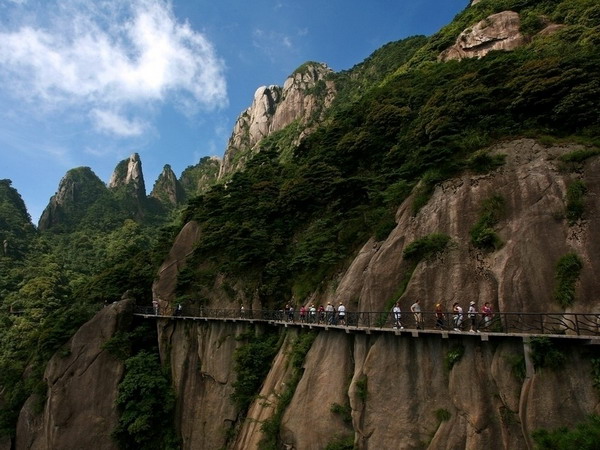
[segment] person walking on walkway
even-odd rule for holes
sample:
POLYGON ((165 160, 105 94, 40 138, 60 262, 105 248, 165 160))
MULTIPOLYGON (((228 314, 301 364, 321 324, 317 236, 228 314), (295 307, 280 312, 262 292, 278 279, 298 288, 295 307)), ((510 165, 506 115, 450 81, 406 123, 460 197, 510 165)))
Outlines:
POLYGON ((342 302, 339 302, 339 305, 337 309, 338 317, 338 321, 339 325, 346 325, 345 318, 346 313, 346 309, 342 302))
POLYGON ((306 321, 306 315, 307 311, 305 305, 302 305, 300 309, 300 314, 299 312, 300 317, 300 321, 301 323, 305 323, 306 321))
POLYGON ((320 305, 318 309, 319 315, 318 323, 320 324, 325 323, 325 308, 322 306, 324 305, 320 305))
POLYGON ((436 325, 436 329, 444 330, 444 313, 442 307, 440 303, 437 303, 435 306, 436 325))
POLYGON ((401 312, 400 303, 398 302, 397 301, 392 310, 392 314, 394 322, 394 324, 393 328, 398 329, 402 329, 404 328, 401 323, 401 312))
POLYGON ((419 304, 419 299, 418 299, 412 304, 411 308, 410 308, 414 315, 415 323, 417 329, 421 329, 422 327, 422 317, 421 308, 419 304))
POLYGON ((327 320, 327 324, 331 325, 334 324, 335 314, 335 309, 331 303, 329 301, 325 309, 327 320))
POLYGON ((463 319, 463 309, 459 306, 458 302, 455 302, 453 306, 453 315, 454 327, 454 331, 461 331, 463 319))
POLYGON ((482 308, 481 312, 483 319, 483 328, 488 328, 491 323, 493 315, 493 312, 491 306, 489 302, 485 302, 484 306, 482 308))
POLYGON ((152 302, 153 307, 154 315, 158 315, 159 311, 159 304, 157 300, 155 298, 152 302))
POLYGON ((480 331, 478 330, 477 329, 477 312, 474 301, 471 301, 469 307, 468 312, 468 316, 470 324, 470 332, 480 331))

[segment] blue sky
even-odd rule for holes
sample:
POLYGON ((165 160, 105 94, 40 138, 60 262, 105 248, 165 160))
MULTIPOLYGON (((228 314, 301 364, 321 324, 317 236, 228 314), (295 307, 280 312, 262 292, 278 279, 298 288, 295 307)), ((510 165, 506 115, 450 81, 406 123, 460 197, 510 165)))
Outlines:
POLYGON ((324 62, 336 71, 352 68, 385 43, 417 34, 432 35, 469 4, 469 0, 369 0, 245 0, 0 0, 0 178, 10 178, 25 202, 35 224, 68 169, 87 165, 106 183, 117 163, 137 151, 141 157, 148 194, 164 165, 169 163, 177 175, 206 155, 222 157, 237 116, 250 105, 257 87, 274 84, 282 85, 289 74, 306 61, 324 62))

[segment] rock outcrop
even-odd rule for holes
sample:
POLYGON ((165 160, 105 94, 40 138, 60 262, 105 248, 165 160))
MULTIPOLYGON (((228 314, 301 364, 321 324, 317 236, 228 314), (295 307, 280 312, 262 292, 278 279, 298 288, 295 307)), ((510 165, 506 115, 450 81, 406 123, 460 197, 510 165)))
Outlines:
POLYGON ((493 152, 506 155, 506 163, 500 169, 485 175, 466 174, 438 185, 428 204, 413 217, 410 198, 398 210, 396 227, 384 242, 366 244, 339 284, 334 299, 359 298, 357 308, 366 311, 380 311, 400 285, 408 267, 402 256, 403 249, 412 242, 431 233, 444 233, 451 237, 452 245, 440 258, 422 263, 414 271, 401 302, 408 306, 418 297, 426 310, 433 310, 435 303, 440 302, 449 309, 455 299, 464 303, 473 299, 479 306, 488 301, 501 311, 561 311, 561 306, 553 299, 556 265, 560 257, 570 252, 576 252, 584 263, 577 292, 579 300, 571 307, 578 312, 598 310, 600 303, 593 293, 600 288, 595 274, 599 269, 596 255, 600 247, 600 238, 593 232, 600 218, 600 189, 597 166, 600 162, 598 158, 590 159, 580 173, 561 172, 556 158, 578 147, 542 147, 532 140, 522 139, 494 147, 493 152), (497 195, 505 201, 505 214, 496 231, 505 244, 497 252, 486 252, 474 248, 470 242, 470 230, 477 221, 484 201, 497 195), (580 177, 588 188, 585 220, 571 227, 565 219, 567 185, 580 177))
POLYGON ((118 163, 112 175, 108 184, 108 188, 113 190, 125 187, 132 192, 136 199, 141 200, 146 198, 146 192, 141 161, 138 154, 134 153, 129 158, 118 163))
POLYGON ((175 207, 183 203, 185 199, 185 193, 181 184, 178 180, 170 165, 166 164, 154 185, 153 189, 150 194, 150 197, 157 199, 162 204, 168 207, 175 207))
POLYGON ((195 244, 201 236, 199 225, 194 220, 186 224, 177 236, 173 245, 167 257, 159 269, 157 277, 152 287, 153 298, 159 302, 161 309, 168 308, 175 300, 175 293, 178 275, 185 265, 187 260, 193 253, 193 249, 195 244))
POLYGON ((91 448, 102 450, 110 450, 118 448, 110 435, 118 420, 116 405, 117 386, 122 377, 124 367, 122 362, 103 349, 103 344, 112 337, 117 331, 126 329, 130 323, 133 304, 133 300, 123 300, 104 308, 88 322, 82 326, 66 345, 65 350, 52 357, 47 366, 44 376, 48 389, 42 415, 35 413, 35 404, 40 401, 36 396, 30 397, 19 415, 15 445, 16 450, 76 449, 91 448))
POLYGON ((44 210, 40 218, 38 226, 40 230, 47 230, 51 228, 76 222, 94 202, 106 192, 106 187, 103 182, 99 179, 89 167, 82 167, 69 170, 59 183, 58 191, 51 198, 48 205, 44 210))
POLYGON ((221 159, 217 157, 202 157, 198 164, 186 168, 181 175, 180 182, 183 188, 187 198, 191 198, 207 191, 210 187, 216 183, 221 167, 221 159))
POLYGON ((456 60, 475 57, 480 58, 494 50, 502 50, 506 51, 513 50, 525 44, 529 41, 520 31, 520 18, 518 13, 511 11, 505 11, 500 13, 494 14, 479 22, 472 27, 465 30, 459 35, 454 45, 441 53, 437 59, 441 61, 456 60))
POLYGON ((220 171, 219 179, 242 167, 260 140, 269 135, 284 128, 297 120, 303 125, 329 107, 335 96, 335 87, 332 81, 326 81, 326 76, 333 71, 324 64, 314 63, 307 63, 301 67, 286 80, 283 87, 275 86, 264 86, 257 89, 251 106, 238 117, 228 144, 220 171))

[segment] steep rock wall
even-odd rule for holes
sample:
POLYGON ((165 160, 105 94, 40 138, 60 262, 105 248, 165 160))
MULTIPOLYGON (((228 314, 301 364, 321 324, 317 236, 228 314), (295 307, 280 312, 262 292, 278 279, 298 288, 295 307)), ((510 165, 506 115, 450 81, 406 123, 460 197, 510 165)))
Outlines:
POLYGON ((93 318, 79 329, 66 346, 67 355, 58 352, 49 362, 45 370, 44 378, 48 385, 47 398, 41 415, 36 413, 35 403, 39 401, 35 396, 30 397, 21 411, 18 422, 15 444, 15 449, 71 449, 92 448, 102 450, 118 449, 110 434, 118 422, 118 414, 116 406, 117 387, 122 377, 124 369, 122 362, 103 349, 103 344, 119 330, 126 329, 130 321, 133 304, 132 300, 124 300, 105 307, 93 318))
MULTIPOLYGON (((515 361, 525 356, 521 339, 483 341, 473 336, 452 337, 375 334, 349 334, 331 331, 320 333, 306 357, 303 375, 280 423, 279 438, 287 448, 303 449, 322 448, 334 438, 352 435, 360 449, 399 448, 526 448, 532 430, 574 424, 599 411, 598 394, 593 388, 588 350, 574 342, 567 351, 564 371, 541 369, 522 381, 513 372, 515 361), (351 406, 352 428, 330 409, 335 404, 351 406), (449 372, 443 362, 450 351, 461 347, 465 354, 449 372)), ((596 254, 600 251, 599 236, 592 231, 598 228, 600 192, 599 157, 590 158, 576 167, 563 167, 558 156, 577 150, 578 146, 542 146, 529 138, 502 143, 489 150, 492 155, 506 155, 504 166, 483 175, 467 173, 437 186, 428 202, 415 216, 410 196, 396 212, 397 227, 381 242, 369 240, 333 287, 313 296, 315 301, 344 300, 351 310, 380 311, 388 307, 410 266, 401 256, 408 244, 430 233, 448 233, 452 242, 440 256, 418 263, 399 302, 405 310, 417 297, 426 311, 439 301, 449 310, 455 300, 465 306, 469 300, 492 303, 496 311, 563 311, 552 295, 557 260, 567 252, 575 251, 584 263, 576 291, 576 301, 568 310, 583 312, 599 310, 596 254), (495 229, 504 244, 498 251, 486 252, 472 246, 469 232, 480 216, 481 205, 494 194, 504 199, 505 211, 495 229), (574 180, 582 180, 587 186, 584 218, 571 226, 565 218, 567 186, 574 180)), ((229 448, 259 448, 261 424, 274 413, 274 401, 289 378, 287 346, 281 347, 258 398, 250 408, 246 420, 236 428, 237 433, 229 448)), ((216 430, 238 415, 229 409, 226 415, 208 415, 203 429, 216 430)), ((230 352, 218 357, 231 376, 231 351, 211 343, 202 353, 230 352)), ((169 348, 185 347, 186 336, 160 334, 169 348)), ((187 441, 188 448, 209 448, 205 435, 196 434, 187 441)), ((181 367, 190 355, 172 361, 174 374, 183 373, 181 367)), ((202 384, 202 371, 191 370, 185 376, 202 384)), ((200 393, 194 402, 203 404, 216 398, 200 393)), ((180 417, 194 416, 194 410, 181 406, 180 417)), ((187 353, 199 352, 193 345, 187 353)))
POLYGON ((481 305, 488 300, 499 311, 560 311, 561 307, 553 298, 555 267, 561 256, 574 250, 584 262, 577 290, 577 300, 569 310, 586 312, 599 309, 600 303, 594 293, 600 289, 597 278, 598 264, 599 236, 591 231, 599 226, 600 189, 597 158, 592 158, 575 171, 563 170, 557 158, 578 148, 571 146, 542 147, 533 140, 524 139, 501 144, 492 149, 492 153, 506 155, 506 163, 495 171, 482 175, 466 174, 437 186, 430 200, 415 216, 412 212, 412 198, 407 199, 397 212, 397 226, 383 242, 368 241, 342 278, 332 298, 351 302, 358 311, 379 311, 386 308, 401 284, 409 265, 402 257, 403 249, 412 242, 431 233, 444 233, 450 236, 452 242, 444 253, 433 260, 421 262, 416 268, 400 301, 405 310, 418 297, 424 310, 433 311, 435 303, 440 302, 448 311, 456 300, 465 307, 471 299, 481 305), (494 253, 475 249, 470 241, 470 230, 479 218, 481 205, 494 194, 504 199, 506 209, 496 230, 505 245, 494 253), (571 227, 565 219, 567 185, 578 178, 587 185, 584 219, 571 227))
POLYGON ((230 323, 195 324, 197 323, 161 321, 159 325, 160 332, 161 356, 164 362, 168 362, 172 370, 172 377, 176 395, 178 399, 176 417, 184 449, 213 449, 222 448, 226 444, 227 432, 236 422, 238 413, 230 399, 233 389, 232 384, 235 380, 233 352, 239 345, 235 337, 245 330, 244 326, 230 323))
POLYGON ((243 167, 247 158, 256 148, 258 143, 265 137, 286 127, 296 120, 305 125, 314 115, 318 115, 330 106, 336 94, 335 87, 332 81, 325 81, 326 76, 333 71, 324 64, 308 63, 285 80, 283 87, 273 85, 260 87, 255 92, 252 105, 241 114, 237 120, 227 146, 220 169, 219 179, 243 167), (323 83, 324 89, 318 94, 313 92, 318 83, 323 83))
MULTIPOLYGON (((525 381, 517 375, 515 362, 524 356, 523 342, 519 337, 481 339, 480 335, 418 335, 377 332, 369 334, 331 330, 319 332, 304 361, 302 376, 282 417, 278 432, 279 442, 286 449, 320 449, 339 438, 350 437, 360 449, 400 448, 494 449, 527 448, 527 439, 535 429, 574 425, 593 413, 600 413, 600 398, 593 386, 593 374, 589 350, 582 341, 573 341, 562 347, 566 360, 562 369, 538 369, 525 381), (331 409, 336 405, 349 405, 352 423, 345 423, 341 414, 331 409), (449 352, 462 348, 463 356, 449 369, 446 362, 449 352)), ((222 432, 235 422, 239 416, 228 397, 235 374, 230 369, 235 344, 231 337, 249 325, 222 324, 194 325, 170 334, 168 340, 173 344, 170 359, 178 391, 180 425, 185 448, 220 448, 226 443, 222 432)), ((261 390, 227 448, 244 450, 261 448, 262 424, 273 416, 282 393, 290 381, 290 349, 299 331, 287 328, 284 344, 275 358, 261 390)))

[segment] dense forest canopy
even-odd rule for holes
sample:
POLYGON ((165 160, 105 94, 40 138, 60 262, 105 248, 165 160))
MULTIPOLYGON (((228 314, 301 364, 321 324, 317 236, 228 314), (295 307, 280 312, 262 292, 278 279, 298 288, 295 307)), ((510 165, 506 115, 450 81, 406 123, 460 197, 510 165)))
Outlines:
MULTIPOLYGON (((278 306, 292 296, 300 302, 346 265, 354 253, 371 236, 381 241, 395 227, 394 211, 411 192, 415 192, 414 212, 425 204, 436 183, 465 171, 486 172, 503 161, 484 152, 486 147, 501 140, 519 136, 579 142, 594 150, 600 147, 600 6, 595 0, 498 0, 481 2, 459 14, 455 21, 430 38, 419 36, 388 44, 350 70, 329 75, 339 94, 322 122, 308 124, 313 131, 296 147, 289 135, 300 134, 297 123, 264 139, 244 170, 189 201, 185 209, 174 215, 149 203, 145 214, 134 213, 126 191, 109 192, 97 183, 86 184, 94 204, 82 211, 65 211, 65 225, 42 233, 33 227, 22 200, 8 180, 0 180, 0 243, 6 243, 0 250, 0 433, 12 436, 18 411, 31 392, 44 393, 42 375, 46 361, 103 303, 117 301, 127 289, 141 303, 150 304, 152 281, 177 232, 190 220, 197 220, 203 233, 191 263, 178 280, 178 301, 207 302, 202 292, 213 287, 217 275, 227 275, 258 295, 264 307, 278 306), (455 41, 461 31, 493 13, 512 9, 522 16, 522 32, 533 38, 529 44, 512 52, 495 51, 483 58, 439 63, 436 56, 455 41), (563 25, 557 32, 535 36, 548 22, 563 25)), ((204 174, 189 168, 186 189, 188 193, 204 174)), ((74 175, 91 178, 84 169, 74 175)))

